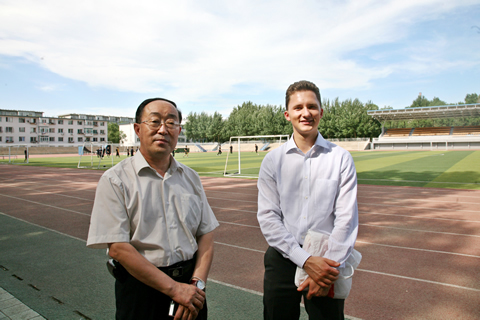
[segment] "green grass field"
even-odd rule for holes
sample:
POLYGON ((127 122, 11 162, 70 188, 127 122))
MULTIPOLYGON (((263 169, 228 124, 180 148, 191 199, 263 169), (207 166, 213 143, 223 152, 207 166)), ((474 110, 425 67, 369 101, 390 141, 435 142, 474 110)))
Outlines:
MULTIPOLYGON (((351 153, 354 159, 360 184, 408 186, 444 188, 469 189, 480 189, 480 151, 360 151, 351 153)), ((225 168, 226 152, 219 156, 214 152, 206 153, 190 153, 188 158, 183 157, 183 153, 176 154, 176 159, 197 171, 202 176, 222 177, 225 168)), ((23 156, 19 156, 14 163, 20 165, 77 168, 79 157, 29 158, 29 164, 23 164, 23 156)), ((258 155, 252 152, 244 152, 241 159, 242 166, 241 175, 255 177, 258 173, 260 165, 266 153, 262 152, 258 155)), ((238 153, 234 153, 229 156, 227 173, 238 173, 238 153)), ((93 166, 95 170, 99 164, 98 157, 83 156, 80 166, 93 166)), ((101 169, 108 169, 111 165, 111 158, 104 158, 100 164, 101 169)), ((120 159, 114 157, 114 165, 127 157, 123 155, 120 159)), ((8 163, 8 159, 0 159, 0 163, 8 163)))

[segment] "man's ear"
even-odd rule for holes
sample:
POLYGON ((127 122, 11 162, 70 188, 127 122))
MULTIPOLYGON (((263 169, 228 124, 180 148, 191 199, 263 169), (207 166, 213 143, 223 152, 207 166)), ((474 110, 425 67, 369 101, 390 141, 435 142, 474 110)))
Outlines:
POLYGON ((284 115, 287 121, 291 121, 288 110, 286 110, 285 112, 284 110, 284 115))
POLYGON ((136 123, 134 123, 134 130, 138 138, 139 136, 140 138, 139 130, 140 132, 140 124, 136 123))
POLYGON ((320 118, 321 120, 324 114, 324 110, 321 106, 320 111, 320 118))

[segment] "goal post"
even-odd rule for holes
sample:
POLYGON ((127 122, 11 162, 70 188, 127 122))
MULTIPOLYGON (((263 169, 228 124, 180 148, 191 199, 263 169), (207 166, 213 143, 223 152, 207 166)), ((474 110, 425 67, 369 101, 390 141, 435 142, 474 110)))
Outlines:
POLYGON ((9 145, 5 146, 0 146, 0 163, 6 163, 10 164, 19 163, 29 163, 29 154, 30 150, 28 145, 9 145))
POLYGON ((257 156, 258 152, 268 151, 277 147, 288 140, 289 135, 261 135, 257 136, 233 136, 229 138, 228 148, 224 148, 224 152, 227 153, 224 172, 224 176, 233 177, 254 178, 258 178, 258 174, 261 162, 257 156))
POLYGON ((78 151, 79 159, 78 163, 77 168, 85 168, 98 169, 108 167, 106 166, 113 167, 114 165, 114 158, 116 154, 116 149, 120 145, 108 142, 101 143, 93 142, 85 142, 83 145, 78 147, 78 151))

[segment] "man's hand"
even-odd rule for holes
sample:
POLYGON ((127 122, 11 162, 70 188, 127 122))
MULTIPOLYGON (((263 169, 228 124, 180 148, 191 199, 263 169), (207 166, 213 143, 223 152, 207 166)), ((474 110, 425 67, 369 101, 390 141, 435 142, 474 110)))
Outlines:
POLYGON ((313 281, 323 288, 328 288, 332 284, 338 279, 339 271, 335 268, 340 266, 340 263, 334 261, 326 258, 320 257, 310 256, 306 261, 303 267, 305 271, 313 281))
POLYGON ((199 312, 203 307, 205 300, 205 292, 201 290, 195 286, 189 284, 179 283, 177 282, 173 291, 172 299, 180 304, 175 315, 174 320, 193 320, 197 317, 199 312))
POLYGON ((309 301, 312 297, 323 297, 327 296, 330 289, 330 286, 329 286, 325 288, 321 287, 314 281, 309 277, 296 289, 301 292, 308 288, 308 292, 306 297, 309 301))

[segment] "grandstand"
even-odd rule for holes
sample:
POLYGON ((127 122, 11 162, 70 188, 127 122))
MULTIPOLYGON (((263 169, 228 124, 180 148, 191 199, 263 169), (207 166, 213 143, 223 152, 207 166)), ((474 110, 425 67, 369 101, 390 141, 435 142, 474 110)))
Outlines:
POLYGON ((402 120, 433 119, 463 117, 480 117, 480 104, 467 104, 465 105, 454 105, 433 107, 413 108, 409 108, 397 110, 369 110, 368 114, 382 123, 382 134, 377 138, 373 139, 370 145, 370 149, 375 150, 403 150, 407 149, 412 150, 451 150, 480 149, 480 126, 429 127, 417 128, 397 128, 385 129, 384 126, 385 121, 394 120, 402 120))

